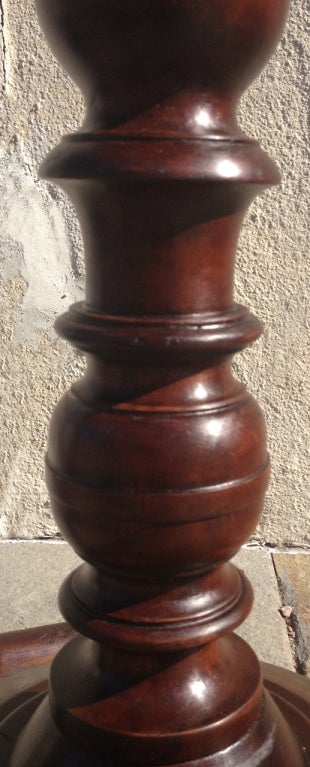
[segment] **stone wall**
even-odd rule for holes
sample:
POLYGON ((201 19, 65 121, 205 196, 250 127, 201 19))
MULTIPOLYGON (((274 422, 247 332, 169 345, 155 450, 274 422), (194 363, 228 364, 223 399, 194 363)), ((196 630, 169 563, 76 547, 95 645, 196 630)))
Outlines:
MULTIPOLYGON (((79 93, 54 60, 38 26, 31 0, 2 0, 0 7, 2 61, 1 70, 3 99, 0 155, 1 173, 1 253, 0 298, 1 336, 1 503, 0 538, 39 538, 57 535, 44 483, 44 456, 49 415, 60 395, 81 372, 84 362, 74 351, 57 339, 52 329, 54 318, 83 293, 83 265, 80 237, 74 213, 67 200, 57 188, 39 181, 37 171, 40 161, 65 132, 75 130, 82 120, 83 106, 79 93)), ((309 426, 309 381, 307 373, 307 287, 309 283, 307 196, 309 191, 307 172, 307 91, 306 70, 309 51, 309 17, 308 0, 295 0, 283 40, 268 67, 243 99, 239 119, 246 132, 259 138, 263 146, 278 162, 282 170, 283 186, 266 193, 251 206, 241 237, 236 272, 236 298, 252 308, 265 321, 265 337, 236 359, 236 371, 260 401, 266 413, 273 470, 264 519, 254 537, 266 543, 282 545, 309 544, 309 502, 307 480, 309 445, 307 434, 309 426)))

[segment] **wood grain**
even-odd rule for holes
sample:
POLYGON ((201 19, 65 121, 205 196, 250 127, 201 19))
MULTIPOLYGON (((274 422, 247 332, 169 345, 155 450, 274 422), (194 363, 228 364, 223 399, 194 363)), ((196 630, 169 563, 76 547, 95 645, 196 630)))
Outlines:
POLYGON ((233 303, 234 258, 242 219, 255 194, 279 180, 277 169, 255 141, 244 136, 235 119, 240 93, 261 69, 279 37, 287 8, 287 0, 196 0, 152 0, 142 4, 136 0, 36 0, 40 20, 56 54, 81 87, 86 100, 86 117, 80 133, 67 136, 42 164, 42 176, 57 183, 68 193, 78 212, 85 248, 86 270, 85 301, 73 307, 55 323, 58 332, 87 355, 87 372, 58 403, 51 424, 46 466, 53 511, 61 532, 85 562, 64 582, 59 599, 63 615, 80 634, 58 653, 51 667, 49 701, 43 700, 15 746, 9 767, 76 765, 177 765, 201 762, 207 767, 232 766, 301 767, 306 764, 303 745, 263 686, 260 666, 252 650, 231 632, 248 615, 253 597, 246 577, 227 561, 251 534, 261 514, 269 469, 264 418, 258 404, 231 372, 232 355, 259 337, 261 324, 247 309, 233 303))

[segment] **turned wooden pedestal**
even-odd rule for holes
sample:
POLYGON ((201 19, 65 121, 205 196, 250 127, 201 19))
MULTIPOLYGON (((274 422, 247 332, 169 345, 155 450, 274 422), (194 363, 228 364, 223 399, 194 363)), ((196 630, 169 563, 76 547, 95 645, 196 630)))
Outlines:
POLYGON ((51 666, 48 695, 44 692, 47 670, 42 661, 34 670, 31 658, 2 682, 3 710, 1 767, 165 767, 182 764, 209 767, 305 767, 309 762, 309 684, 296 676, 266 666, 262 669, 249 645, 232 633, 251 609, 252 591, 246 577, 227 561, 248 538, 260 517, 269 471, 264 418, 258 405, 231 372, 232 355, 260 336, 261 323, 233 299, 234 254, 244 213, 256 193, 279 180, 277 169, 255 141, 243 135, 234 114, 240 94, 262 66, 277 41, 286 14, 286 0, 79 0, 37 0, 40 20, 58 56, 84 92, 88 112, 81 132, 66 137, 44 162, 41 175, 60 184, 76 205, 84 239, 86 262, 86 301, 73 307, 55 323, 59 333, 87 355, 87 373, 58 404, 51 425, 45 472, 55 517, 62 533, 85 562, 64 582, 59 596, 63 615, 79 634, 59 651, 51 666))

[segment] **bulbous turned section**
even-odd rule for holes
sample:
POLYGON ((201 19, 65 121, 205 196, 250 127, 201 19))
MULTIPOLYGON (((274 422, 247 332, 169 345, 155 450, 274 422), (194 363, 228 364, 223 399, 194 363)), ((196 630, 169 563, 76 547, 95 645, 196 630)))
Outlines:
POLYGON ((133 0, 37 0, 40 19, 58 56, 81 87, 88 108, 82 132, 67 137, 43 164, 42 175, 60 184, 74 202, 80 219, 86 254, 86 298, 57 321, 57 331, 87 355, 87 373, 58 404, 52 420, 47 458, 47 478, 54 514, 61 531, 86 563, 69 576, 60 592, 62 613, 81 634, 59 653, 52 666, 49 695, 21 735, 9 767, 101 767, 125 765, 203 765, 207 767, 306 767, 302 748, 262 684, 260 667, 252 649, 230 632, 244 620, 253 602, 251 588, 245 576, 227 562, 251 533, 260 517, 268 476, 265 423, 258 405, 231 373, 231 356, 260 336, 261 323, 233 300, 234 257, 243 214, 256 193, 278 180, 278 171, 256 142, 242 135, 234 115, 240 93, 262 66, 278 38, 288 4, 283 0, 149 0, 146 4, 133 0))
POLYGON ((223 138, 240 133, 235 121, 234 108, 242 90, 247 86, 262 67, 277 41, 287 10, 288 0, 229 0, 197 0, 194 5, 190 0, 152 0, 144 4, 136 0, 92 0, 90 9, 88 0, 36 0, 41 23, 57 56, 82 90, 87 104, 86 130, 112 130, 139 135, 181 135, 223 138))
POLYGON ((44 699, 37 711, 34 722, 25 729, 15 751, 9 767, 30 766, 41 763, 42 735, 47 743, 45 767, 68 767, 69 763, 77 767, 102 767, 109 764, 144 765, 147 756, 147 763, 153 767, 165 764, 193 764, 226 767, 228 755, 233 765, 249 764, 302 766, 304 762, 284 719, 266 692, 262 698, 260 667, 254 654, 242 640, 234 636, 210 644, 193 653, 150 655, 141 652, 138 657, 128 651, 102 646, 77 638, 59 654, 52 669, 50 698, 52 714, 60 728, 72 739, 72 749, 68 747, 69 739, 61 739, 44 699), (74 669, 72 684, 68 689, 64 677, 74 669), (240 666, 242 662, 246 683, 240 688, 240 666), (102 674, 102 667, 109 670, 105 678, 102 674), (160 703, 154 707, 155 695, 160 703), (163 689, 169 692, 163 698, 163 689), (227 682, 222 684, 223 674, 227 682))

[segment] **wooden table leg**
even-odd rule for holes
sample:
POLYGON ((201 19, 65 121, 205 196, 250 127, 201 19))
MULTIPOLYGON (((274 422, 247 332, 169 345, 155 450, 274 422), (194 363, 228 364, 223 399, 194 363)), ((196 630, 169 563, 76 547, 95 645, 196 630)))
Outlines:
POLYGON ((87 373, 58 404, 51 423, 46 469, 53 510, 59 529, 86 563, 68 577, 59 593, 63 615, 79 634, 58 652, 51 666, 48 694, 42 699, 32 697, 1 724, 4 767, 195 767, 305 767, 309 759, 309 723, 305 708, 310 684, 284 672, 265 669, 266 688, 258 661, 250 647, 233 633, 251 609, 252 591, 246 577, 228 562, 252 532, 261 514, 269 470, 264 417, 258 405, 231 372, 232 355, 259 337, 262 324, 233 299, 234 255, 245 210, 256 194, 280 179, 277 169, 255 141, 244 136, 236 121, 236 106, 242 91, 264 65, 281 32, 287 8, 287 0, 147 0, 36 0, 40 19, 57 55, 80 85, 86 100, 86 120, 80 132, 66 137, 44 162, 41 175, 61 185, 76 206, 86 247, 86 301, 73 307, 55 323, 59 333, 87 355, 87 373))

